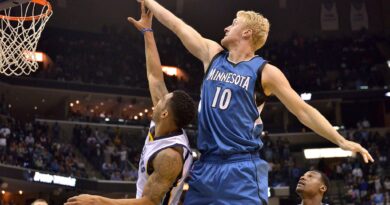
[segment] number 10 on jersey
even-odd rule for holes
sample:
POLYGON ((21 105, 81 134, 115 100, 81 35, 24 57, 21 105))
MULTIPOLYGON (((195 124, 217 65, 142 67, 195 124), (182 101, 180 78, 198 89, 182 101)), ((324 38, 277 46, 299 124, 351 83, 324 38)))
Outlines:
POLYGON ((232 93, 230 89, 224 89, 221 93, 222 88, 218 86, 213 100, 212 107, 214 108, 218 108, 222 110, 223 110, 227 109, 230 103, 231 99, 232 93))

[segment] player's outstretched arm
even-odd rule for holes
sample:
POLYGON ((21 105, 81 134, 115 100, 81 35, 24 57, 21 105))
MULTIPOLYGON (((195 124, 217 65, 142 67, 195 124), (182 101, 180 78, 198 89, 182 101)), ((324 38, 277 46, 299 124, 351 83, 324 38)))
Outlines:
POLYGON ((296 116, 301 123, 308 127, 321 136, 329 140, 345 150, 349 150, 355 153, 360 153, 366 163, 374 161, 372 157, 367 150, 360 145, 354 142, 347 140, 339 134, 325 118, 324 116, 320 114, 317 110, 302 100, 298 94, 292 89, 288 81, 284 75, 279 69, 274 66, 267 64, 262 72, 262 85, 266 94, 273 94, 280 99, 282 103, 286 106, 288 110, 296 116))
POLYGON ((153 161, 153 165, 154 171, 149 177, 147 182, 145 185, 143 193, 143 197, 139 199, 112 199, 94 195, 86 195, 86 194, 73 197, 68 200, 64 205, 156 205, 160 204, 164 198, 165 194, 168 193, 173 186, 182 169, 183 164, 182 157, 179 152, 173 149, 169 148, 158 153, 153 161))
POLYGON ((150 203, 144 200, 140 199, 113 199, 95 195, 82 194, 68 199, 66 203, 63 205, 149 205, 150 203))
POLYGON ((145 46, 145 51, 147 72, 147 76, 149 85, 149 89, 151 94, 153 105, 155 106, 161 98, 162 99, 168 92, 164 80, 160 59, 152 30, 151 31, 153 15, 150 10, 146 11, 143 0, 141 3, 141 19, 137 21, 133 18, 129 16, 128 21, 134 25, 138 30, 142 32, 144 36, 145 46))
POLYGON ((157 19, 166 27, 172 31, 177 35, 184 45, 188 51, 196 57, 203 62, 205 71, 207 69, 209 64, 213 57, 223 49, 219 44, 211 40, 204 38, 193 28, 187 24, 182 20, 174 15, 173 13, 166 9, 154 0, 144 0, 146 7, 150 9, 154 14, 157 19))

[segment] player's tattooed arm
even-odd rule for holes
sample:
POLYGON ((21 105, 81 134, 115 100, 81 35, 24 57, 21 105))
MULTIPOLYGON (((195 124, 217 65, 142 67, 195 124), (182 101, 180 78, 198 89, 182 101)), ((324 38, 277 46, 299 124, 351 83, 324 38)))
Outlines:
POLYGON ((175 183, 178 177, 181 172, 183 166, 183 162, 181 154, 177 151, 173 149, 169 148, 162 151, 154 158, 153 163, 154 172, 150 175, 146 184, 144 188, 143 194, 143 198, 145 198, 153 204, 160 204, 164 197, 171 188, 175 186, 174 182, 175 183))
POLYGON ((183 164, 182 157, 180 153, 174 149, 168 148, 158 153, 154 159, 152 164, 154 169, 154 171, 149 177, 144 189, 143 193, 143 197, 139 199, 112 199, 104 197, 93 195, 84 194, 70 198, 64 205, 157 205, 161 203, 164 198, 165 194, 173 187, 175 182, 177 178, 181 172, 183 164))

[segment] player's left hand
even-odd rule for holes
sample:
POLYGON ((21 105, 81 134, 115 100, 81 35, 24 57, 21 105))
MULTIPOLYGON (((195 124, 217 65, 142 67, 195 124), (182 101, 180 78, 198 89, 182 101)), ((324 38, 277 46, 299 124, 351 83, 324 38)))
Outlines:
POLYGON ((360 145, 360 144, 347 140, 346 140, 339 145, 343 150, 353 151, 351 152, 355 153, 360 153, 362 156, 365 163, 372 162, 374 162, 374 160, 367 150, 360 145))
POLYGON ((96 205, 98 201, 99 196, 93 195, 83 194, 81 195, 75 196, 68 199, 66 203, 63 205, 96 205))
POLYGON ((129 18, 127 20, 134 25, 137 29, 141 31, 143 29, 147 28, 151 28, 152 26, 152 22, 153 16, 152 12, 148 9, 145 8, 144 2, 143 0, 139 0, 141 1, 137 1, 141 4, 141 17, 138 21, 131 17, 127 17, 129 18))

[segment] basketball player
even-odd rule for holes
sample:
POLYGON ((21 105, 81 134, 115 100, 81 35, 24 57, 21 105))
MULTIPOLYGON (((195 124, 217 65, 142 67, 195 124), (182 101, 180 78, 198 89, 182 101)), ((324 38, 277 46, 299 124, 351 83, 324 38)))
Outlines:
POLYGON ((329 180, 327 176, 323 173, 319 171, 315 170, 314 170, 306 172, 303 176, 302 176, 298 182, 296 189, 297 194, 299 195, 302 200, 301 205, 326 205, 322 203, 324 196, 328 191, 329 185, 329 180))
POLYGON ((183 188, 185 178, 192 163, 192 157, 187 136, 182 128, 191 122, 195 115, 196 109, 192 99, 189 95, 181 91, 168 92, 164 81, 157 49, 151 28, 152 20, 152 12, 146 12, 142 3, 141 8, 141 18, 138 22, 131 18, 128 19, 135 27, 143 33, 145 41, 146 57, 147 75, 149 83, 149 87, 154 107, 153 119, 142 153, 139 165, 136 199, 111 199, 99 196, 87 195, 81 195, 69 199, 65 205, 144 205, 170 204, 174 205, 178 204, 183 188))
POLYGON ((270 25, 267 19, 258 13, 251 11, 239 11, 232 24, 224 29, 225 35, 220 45, 216 42, 202 37, 199 33, 154 0, 144 0, 146 6, 164 26, 173 31, 180 39, 189 52, 203 62, 205 74, 201 92, 201 99, 198 110, 198 148, 202 155, 200 160, 194 163, 189 182, 190 188, 183 203, 187 205, 226 204, 232 205, 245 204, 267 204, 267 163, 259 158, 258 152, 263 145, 260 138, 263 126, 259 115, 268 96, 274 95, 305 125, 317 133, 344 149, 360 153, 366 163, 373 160, 368 151, 358 144, 344 139, 318 111, 303 101, 291 87, 287 79, 279 69, 254 53, 264 45, 268 35, 270 25))

